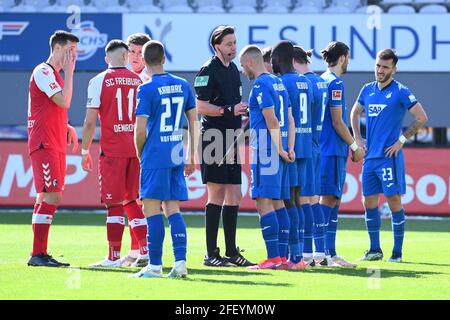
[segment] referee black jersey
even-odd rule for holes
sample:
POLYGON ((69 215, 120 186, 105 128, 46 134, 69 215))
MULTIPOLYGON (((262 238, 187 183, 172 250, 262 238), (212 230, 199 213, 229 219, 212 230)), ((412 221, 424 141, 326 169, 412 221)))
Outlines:
MULTIPOLYGON (((195 79, 195 85, 196 95, 199 100, 206 101, 219 107, 234 105, 241 102, 242 94, 242 85, 240 77, 240 73, 236 65, 232 61, 227 68, 217 56, 213 56, 201 68, 195 79)), ((214 117, 202 115, 202 132, 210 128, 214 128, 223 130, 228 129, 236 129, 241 128, 241 116, 236 116, 226 115, 219 117, 214 117)))

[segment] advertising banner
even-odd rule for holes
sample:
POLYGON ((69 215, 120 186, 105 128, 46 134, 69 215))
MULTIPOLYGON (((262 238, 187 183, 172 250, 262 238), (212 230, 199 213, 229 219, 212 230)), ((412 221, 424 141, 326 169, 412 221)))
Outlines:
MULTIPOLYGON (((421 149, 405 149, 406 175, 407 188, 402 200, 407 214, 450 215, 450 160, 450 149, 419 148, 421 149)), ((26 141, 0 141, 0 207, 32 207, 36 195, 26 141)), ((89 208, 103 208, 100 202, 97 165, 98 144, 93 144, 91 151, 95 162, 94 169, 90 174, 82 170, 81 163, 81 155, 68 152, 67 159, 67 167, 66 184, 62 207, 89 208)), ((363 208, 361 202, 361 164, 349 161, 344 194, 342 199, 341 212, 350 213, 363 213, 363 208)), ((206 186, 202 184, 200 171, 196 170, 187 180, 190 200, 182 203, 183 210, 194 210, 203 211, 207 200, 207 193, 206 186)), ((242 184, 243 200, 240 211, 255 211, 255 203, 250 197, 250 174, 248 164, 243 165, 242 184)), ((241 152, 248 152, 247 147, 243 147, 241 152)), ((380 206, 385 200, 381 199, 380 206)))
POLYGON ((122 16, 118 14, 82 14, 78 12, 67 14, 58 14, 54 13, 48 14, 41 13, 37 14, 30 13, 26 14, 0 14, 0 70, 31 70, 38 64, 47 60, 50 53, 49 38, 57 29, 74 32, 80 40, 78 46, 78 56, 76 70, 95 70, 104 69, 105 65, 104 59, 105 55, 104 48, 109 40, 122 38, 122 16))
POLYGON ((167 51, 167 69, 171 71, 198 71, 202 65, 213 53, 209 43, 210 34, 219 25, 234 25, 236 29, 238 51, 248 44, 255 44, 261 47, 270 46, 284 39, 292 41, 307 49, 314 49, 312 64, 313 70, 324 70, 325 66, 321 59, 320 52, 331 41, 342 41, 350 47, 351 58, 348 71, 373 71, 376 53, 383 48, 395 48, 399 56, 399 68, 403 71, 427 71, 446 72, 450 71, 450 63, 448 59, 450 52, 450 15, 402 14, 384 14, 375 11, 365 14, 246 14, 123 14, 123 39, 133 32, 145 32, 164 43, 167 51))

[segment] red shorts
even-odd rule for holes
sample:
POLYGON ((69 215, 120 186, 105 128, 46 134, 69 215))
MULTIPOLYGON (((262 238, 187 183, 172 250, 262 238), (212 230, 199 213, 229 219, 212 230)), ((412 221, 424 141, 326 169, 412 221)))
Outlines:
POLYGON ((60 192, 64 190, 65 177, 66 171, 66 154, 50 149, 37 149, 30 154, 33 173, 34 182, 37 193, 47 192, 45 193, 56 192, 60 192))
POLYGON ((137 200, 139 193, 140 162, 137 158, 124 158, 100 156, 99 161, 99 180, 102 203, 118 203, 127 200, 137 200))

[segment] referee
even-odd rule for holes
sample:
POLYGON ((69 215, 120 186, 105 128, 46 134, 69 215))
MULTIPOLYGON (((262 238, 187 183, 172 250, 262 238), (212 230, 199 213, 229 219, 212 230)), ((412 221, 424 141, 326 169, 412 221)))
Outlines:
POLYGON ((241 116, 247 113, 247 104, 241 102, 242 92, 242 86, 238 69, 232 61, 236 55, 236 40, 234 26, 219 26, 213 32, 210 39, 210 43, 216 54, 204 64, 195 78, 195 84, 198 112, 202 115, 201 144, 201 169, 203 183, 207 185, 208 195, 208 202, 205 209, 207 255, 204 260, 204 265, 216 267, 241 266, 255 265, 243 257, 236 246, 236 234, 238 210, 242 198, 241 189, 241 167, 237 160, 237 147, 234 151, 234 159, 225 156, 233 146, 233 140, 226 142, 226 133, 241 128, 241 116), (217 242, 217 238, 221 213, 222 215, 226 249, 225 256, 221 257, 217 242))

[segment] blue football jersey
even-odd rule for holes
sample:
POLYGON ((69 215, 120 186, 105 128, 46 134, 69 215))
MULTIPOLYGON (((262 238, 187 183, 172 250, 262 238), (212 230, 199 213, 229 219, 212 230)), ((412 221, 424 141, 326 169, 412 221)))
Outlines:
POLYGON ((183 146, 183 127, 185 119, 184 112, 195 107, 195 100, 191 88, 186 80, 168 73, 153 75, 149 81, 138 87, 137 98, 136 116, 148 117, 147 128, 147 139, 143 148, 141 160, 141 168, 146 169, 168 168, 183 164, 184 155, 183 146))
POLYGON ((265 108, 274 108, 275 115, 279 119, 282 138, 283 149, 287 150, 288 144, 288 109, 290 106, 289 96, 280 79, 273 75, 265 73, 257 78, 253 85, 249 96, 250 122, 250 129, 252 129, 251 146, 254 149, 258 149, 263 148, 270 149, 271 145, 271 140, 269 132, 265 132, 267 135, 266 140, 262 141, 263 137, 260 136, 264 130, 268 130, 262 111, 265 108))
POLYGON ((366 140, 368 151, 365 158, 385 158, 384 149, 394 144, 401 134, 401 130, 405 113, 417 103, 417 99, 408 88, 394 79, 389 85, 380 90, 376 81, 364 85, 358 97, 357 101, 364 107, 366 116, 366 140))
POLYGON ((311 126, 312 122, 311 104, 313 96, 312 85, 306 77, 296 72, 290 72, 282 75, 280 77, 288 93, 291 104, 292 112, 295 123, 295 146, 294 150, 297 158, 308 158, 312 157, 312 130, 311 126))
POLYGON ((335 130, 332 124, 331 108, 341 108, 343 121, 347 124, 346 116, 347 110, 345 99, 343 80, 334 73, 330 72, 324 72, 321 76, 328 85, 328 102, 326 106, 322 129, 321 142, 321 151, 324 156, 341 156, 345 157, 348 156, 348 146, 335 130))
POLYGON ((312 129, 312 139, 313 143, 316 147, 320 147, 320 139, 322 131, 322 126, 325 114, 326 107, 328 103, 328 86, 326 82, 318 75, 312 72, 308 72, 303 75, 310 81, 313 91, 312 116, 312 121, 311 125, 312 129))

